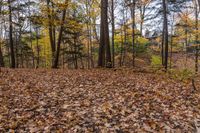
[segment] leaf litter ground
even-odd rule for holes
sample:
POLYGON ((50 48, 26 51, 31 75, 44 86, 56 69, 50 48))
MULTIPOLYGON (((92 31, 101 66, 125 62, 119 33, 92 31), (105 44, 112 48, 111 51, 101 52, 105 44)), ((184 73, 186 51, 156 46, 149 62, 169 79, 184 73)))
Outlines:
MULTIPOLYGON (((163 75, 143 73, 137 73, 130 70, 102 70, 98 69, 90 70, 31 70, 25 69, 9 70, 5 69, 0 74, 0 132, 75 132, 141 132, 147 132, 151 133, 162 132, 173 132, 177 133, 190 132, 199 132, 200 108, 200 94, 199 90, 194 90, 191 83, 185 83, 170 79, 163 75)), ((198 83, 196 88, 199 88, 198 83)))

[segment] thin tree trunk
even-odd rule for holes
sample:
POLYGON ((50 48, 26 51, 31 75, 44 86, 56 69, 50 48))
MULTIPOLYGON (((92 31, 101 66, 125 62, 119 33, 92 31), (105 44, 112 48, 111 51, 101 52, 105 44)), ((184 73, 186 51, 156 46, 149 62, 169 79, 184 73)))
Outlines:
POLYGON ((123 29, 121 27, 121 44, 120 57, 120 68, 123 64, 123 46, 124 42, 123 37, 123 29))
POLYGON ((54 35, 55 37, 54 33, 55 35, 54 31, 55 33, 55 28, 53 28, 52 20, 53 20, 52 16, 51 16, 50 1, 51 0, 46 0, 47 4, 48 19, 48 23, 49 37, 51 46, 52 58, 52 65, 54 63, 55 57, 56 48, 55 44, 55 40, 53 39, 55 39, 54 35))
MULTIPOLYGON (((0 67, 4 67, 5 66, 4 63, 3 55, 2 50, 2 42, 0 40, 0 67)), ((0 35, 0 37, 3 33, 3 26, 1 24, 0 35)), ((0 16, 1 14, 1 9, 2 7, 0 5, 0 16)))
MULTIPOLYGON (((64 29, 63 23, 64 24, 66 16, 66 7, 63 11, 61 23, 59 34, 58 39, 57 45, 57 49, 54 63, 52 68, 58 68, 59 60, 60 50, 62 38, 62 34, 64 29)), ((67 3, 67 0, 64 2, 67 3)))
POLYGON ((91 25, 89 29, 90 31, 90 53, 91 63, 91 67, 94 68, 94 64, 93 53, 93 45, 92 34, 92 30, 91 25))
POLYGON ((4 67, 4 63, 3 54, 1 48, 1 41, 0 44, 0 67, 4 67))
POLYGON ((133 0, 132 11, 132 22, 133 20, 132 25, 132 65, 134 68, 135 64, 135 58, 136 54, 135 49, 135 0, 133 0))
POLYGON ((171 45, 170 50, 171 48, 170 52, 171 50, 170 57, 170 70, 172 67, 172 62, 173 50, 173 36, 171 36, 171 43, 170 47, 171 45))
POLYGON ((97 42, 100 43, 100 40, 98 36, 96 25, 96 20, 97 19, 93 18, 93 22, 94 26, 93 24, 93 30, 94 36, 97 42))
POLYGON ((165 24, 164 29, 164 34, 165 40, 164 38, 165 42, 164 40, 165 44, 165 68, 167 71, 168 67, 168 24, 167 11, 168 13, 167 4, 167 0, 163 0, 163 8, 164 12, 163 10, 164 20, 164 26, 165 24))
POLYGON ((172 22, 173 20, 171 27, 171 45, 170 43, 171 48, 170 46, 171 50, 169 51, 171 51, 170 56, 170 70, 172 67, 172 63, 173 49, 173 39, 174 25, 174 21, 175 17, 174 19, 175 15, 173 13, 173 18, 172 22))
POLYGON ((36 35, 36 39, 37 51, 37 64, 36 68, 39 68, 40 62, 40 50, 39 43, 39 39, 38 28, 37 30, 36 33, 37 31, 36 35))
POLYGON ((15 68, 15 54, 14 50, 13 37, 13 33, 12 18, 12 13, 11 0, 8 0, 9 14, 9 33, 10 47, 11 61, 11 66, 9 67, 14 68, 15 68))
POLYGON ((112 0, 111 11, 112 25, 112 59, 113 67, 115 67, 115 45, 114 41, 115 37, 115 22, 114 9, 114 0, 112 0))
POLYGON ((140 26, 140 35, 142 38, 143 32, 143 28, 145 16, 146 7, 144 6, 146 5, 140 7, 140 15, 141 19, 140 26))
POLYGON ((126 52, 127 48, 126 49, 127 45, 127 33, 126 20, 127 18, 125 14, 125 9, 124 7, 123 14, 123 21, 124 19, 123 28, 124 37, 123 50, 123 59, 122 57, 123 61, 122 59, 122 65, 124 65, 124 61, 126 66, 126 54, 127 50, 126 52))
MULTIPOLYGON (((187 67, 187 63, 188 57, 187 52, 188 54, 188 18, 187 19, 186 17, 186 21, 185 34, 185 69, 187 67)), ((188 15, 187 13, 187 17, 188 17, 189 13, 188 15)))
POLYGON ((76 44, 77 46, 77 35, 75 35, 74 38, 74 43, 75 47, 74 48, 75 58, 74 62, 75 60, 75 69, 78 69, 78 62, 77 51, 78 53, 77 49, 76 44))
POLYGON ((163 67, 165 63, 164 62, 164 56, 165 58, 164 52, 164 48, 165 38, 165 34, 164 36, 165 32, 165 28, 164 30, 165 24, 163 24, 162 38, 161 47, 161 53, 162 63, 163 67))
POLYGON ((90 57, 91 59, 90 54, 90 46, 91 48, 90 44, 91 46, 90 41, 90 37, 91 35, 89 29, 89 24, 87 22, 87 33, 88 35, 87 40, 88 38, 87 43, 87 57, 88 55, 87 59, 88 69, 90 68, 90 64, 92 64, 89 62, 91 61, 90 57))
MULTIPOLYGON (((197 74, 199 70, 198 66, 199 68, 199 62, 198 64, 199 60, 199 45, 198 38, 199 40, 198 31, 199 31, 198 24, 199 24, 198 20, 199 22, 198 17, 198 13, 199 15, 198 10, 198 6, 196 0, 195 2, 195 26, 196 32, 195 41, 197 46, 196 46, 195 61, 195 71, 197 74)), ((199 0, 199 4, 200 4, 200 0, 199 0)), ((199 9, 200 11, 200 6, 199 9)))
MULTIPOLYGON (((30 34, 29 39, 31 47, 32 55, 32 66, 34 69, 35 65, 35 61, 33 48, 33 44, 32 37, 33 39, 32 34, 32 23, 30 18, 29 22, 30 30, 29 28, 30 34)), ((31 12, 30 8, 31 8, 29 4, 28 8, 29 13, 29 17, 31 17, 31 12)), ((29 3, 32 1, 29 0, 29 3)))

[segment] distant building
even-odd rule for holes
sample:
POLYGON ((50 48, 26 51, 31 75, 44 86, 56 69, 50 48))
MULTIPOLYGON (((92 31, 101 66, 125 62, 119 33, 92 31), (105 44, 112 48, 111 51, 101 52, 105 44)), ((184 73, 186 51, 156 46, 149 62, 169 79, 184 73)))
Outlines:
POLYGON ((161 33, 158 31, 151 31, 147 30, 145 33, 145 38, 149 40, 151 45, 158 46, 160 45, 160 42, 159 44, 158 39, 162 37, 162 33, 161 33))

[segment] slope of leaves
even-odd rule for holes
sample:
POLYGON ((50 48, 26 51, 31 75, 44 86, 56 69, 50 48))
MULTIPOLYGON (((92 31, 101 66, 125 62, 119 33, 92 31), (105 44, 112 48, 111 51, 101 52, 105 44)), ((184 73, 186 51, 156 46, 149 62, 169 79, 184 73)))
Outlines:
MULTIPOLYGON (((150 132, 154 133, 159 132, 194 132, 198 131, 198 120, 200 120, 200 94, 199 90, 194 90, 191 83, 186 84, 178 82, 174 80, 168 79, 164 76, 154 74, 136 73, 130 70, 119 70, 115 71, 111 70, 24 70, 4 70, 0 74, 0 132, 16 131, 17 132, 75 132, 150 132)), ((197 83, 197 88, 199 87, 197 83)))

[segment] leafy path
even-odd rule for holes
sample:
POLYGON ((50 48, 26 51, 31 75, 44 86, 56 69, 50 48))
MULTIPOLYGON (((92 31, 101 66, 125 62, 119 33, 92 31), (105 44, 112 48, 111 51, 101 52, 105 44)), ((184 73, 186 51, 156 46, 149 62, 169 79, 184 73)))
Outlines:
POLYGON ((192 85, 178 82, 170 79, 165 79, 165 76, 153 74, 135 73, 130 70, 118 70, 116 71, 110 70, 29 70, 4 70, 0 74, 0 132, 14 131, 19 132, 87 132, 150 132, 154 133, 159 132, 196 132, 198 129, 198 121, 200 117, 200 91, 194 91, 192 85))

